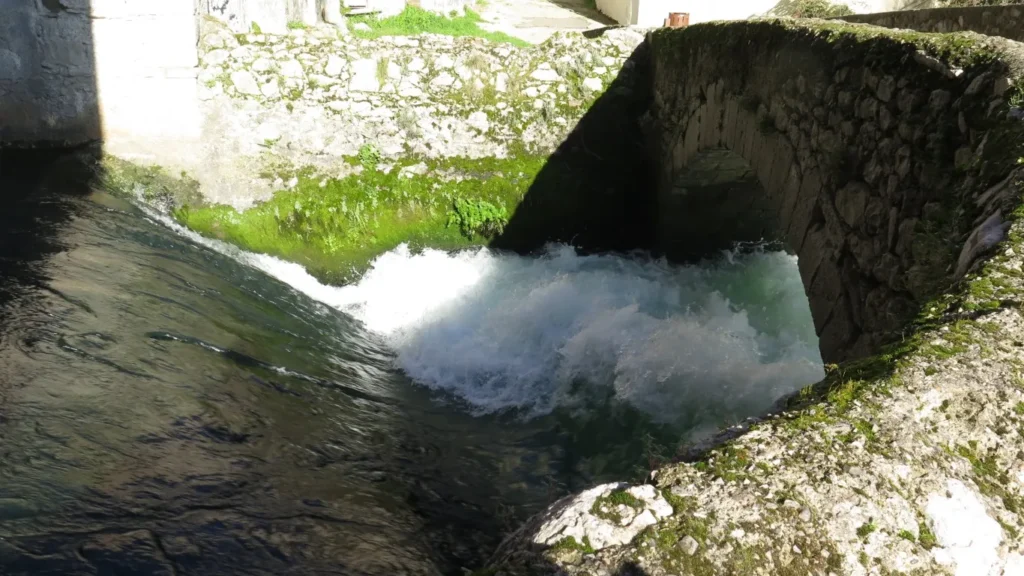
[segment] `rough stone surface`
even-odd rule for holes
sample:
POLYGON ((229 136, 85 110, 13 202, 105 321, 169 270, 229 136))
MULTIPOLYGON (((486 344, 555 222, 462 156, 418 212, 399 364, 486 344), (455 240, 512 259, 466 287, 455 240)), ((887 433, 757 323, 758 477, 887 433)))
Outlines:
POLYGON ((655 98, 649 117, 660 179, 657 213, 659 244, 671 257, 698 258, 737 241, 781 240, 800 256, 800 268, 826 362, 857 358, 896 338, 914 310, 965 273, 979 254, 999 240, 1000 224, 986 220, 998 210, 999 202, 970 202, 987 191, 993 177, 983 167, 986 142, 1000 137, 1002 127, 1016 123, 1008 115, 1008 100, 992 96, 995 79, 1008 76, 1007 66, 1019 67, 1021 47, 1014 43, 977 36, 962 41, 976 42, 979 50, 1003 50, 1009 57, 969 68, 913 45, 879 39, 836 41, 843 29, 800 38, 785 25, 767 21, 731 24, 701 24, 684 31, 660 31, 653 34, 655 98), (750 168, 751 180, 738 170, 732 183, 695 176, 722 173, 722 152, 750 168), (780 66, 774 53, 763 48, 774 43, 787 44, 787 66, 780 66), (866 57, 871 49, 888 56, 881 63, 866 57), (954 214, 969 209, 974 225, 954 214))
POLYGON ((208 199, 243 207, 270 194, 271 183, 253 179, 268 156, 299 166, 311 165, 331 174, 348 169, 342 157, 356 155, 362 146, 373 146, 386 158, 409 154, 430 157, 504 157, 512 144, 534 153, 550 153, 559 145, 586 110, 619 73, 620 68, 644 37, 630 29, 614 30, 592 39, 573 33, 556 34, 541 46, 523 48, 476 39, 429 35, 368 40, 339 35, 333 28, 313 28, 302 35, 234 34, 222 26, 207 21, 202 32, 203 64, 200 74, 205 148, 211 163, 195 172, 208 199), (272 141, 261 137, 259 126, 274 125, 280 137, 272 141))
POLYGON ((658 519, 672 515, 672 508, 653 486, 630 486, 622 484, 605 484, 586 491, 552 507, 559 512, 545 519, 534 533, 533 540, 536 544, 551 546, 567 538, 573 538, 576 543, 589 542, 591 549, 598 550, 629 543, 644 529, 656 523, 658 519), (594 510, 601 505, 600 499, 617 490, 623 490, 642 503, 637 508, 621 504, 617 506, 605 505, 616 509, 606 511, 604 516, 594 510), (613 512, 616 516, 610 517, 608 512, 613 512))
POLYGON ((1024 41, 1024 7, 1017 5, 1006 6, 982 6, 963 8, 940 8, 851 15, 842 17, 844 21, 894 28, 943 33, 965 31, 971 31, 993 36, 1000 36, 1018 41, 1024 41))

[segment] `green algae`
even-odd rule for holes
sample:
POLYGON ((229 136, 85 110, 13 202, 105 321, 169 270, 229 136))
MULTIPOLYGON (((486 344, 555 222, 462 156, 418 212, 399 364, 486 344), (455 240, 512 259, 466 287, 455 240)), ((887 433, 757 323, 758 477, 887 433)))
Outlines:
POLYGON ((185 205, 202 203, 199 182, 184 172, 176 175, 171 173, 161 166, 143 166, 109 155, 102 158, 96 168, 99 185, 104 189, 126 198, 138 198, 146 202, 157 204, 171 209, 185 205))
POLYGON ((618 506, 626 506, 635 510, 642 510, 644 507, 644 503, 625 490, 615 490, 594 500, 590 512, 596 516, 608 520, 617 525, 621 523, 622 517, 618 510, 618 506))
POLYGON ((526 156, 506 158, 426 160, 406 159, 385 170, 378 169, 379 156, 366 149, 350 162, 359 166, 353 174, 340 178, 325 177, 308 168, 283 174, 298 180, 293 188, 276 192, 271 199, 241 212, 229 206, 184 205, 173 212, 178 222, 205 236, 224 240, 247 250, 272 255, 304 265, 319 280, 336 284, 349 281, 376 256, 407 242, 412 247, 451 249, 479 245, 500 232, 544 163, 543 158, 526 156), (426 174, 403 173, 402 169, 419 164, 426 174))

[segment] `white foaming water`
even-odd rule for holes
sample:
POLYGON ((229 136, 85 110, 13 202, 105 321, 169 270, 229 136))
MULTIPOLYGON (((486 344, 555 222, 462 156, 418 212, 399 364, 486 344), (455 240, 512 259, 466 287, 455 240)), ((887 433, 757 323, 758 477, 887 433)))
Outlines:
POLYGON ((151 211, 149 215, 191 239, 262 270, 320 302, 353 315, 394 348, 397 365, 419 384, 462 398, 479 414, 516 408, 534 416, 577 403, 575 382, 605 389, 662 422, 674 422, 684 413, 740 417, 764 409, 780 396, 824 377, 810 313, 794 257, 777 251, 727 255, 718 261, 699 266, 670 266, 663 261, 610 255, 580 256, 569 246, 553 246, 541 257, 526 257, 476 249, 452 254, 430 249, 414 255, 405 245, 379 257, 358 284, 339 288, 323 285, 296 264, 265 255, 248 253, 225 243, 200 236, 151 211))
POLYGON ((344 309, 363 321, 368 328, 383 335, 396 352, 398 365, 420 384, 459 396, 481 413, 523 407, 536 415, 575 401, 570 391, 574 382, 613 387, 615 395, 663 421, 709 406, 740 414, 763 408, 783 394, 824 376, 809 309, 793 255, 759 252, 737 255, 704 266, 676 267, 661 261, 608 255, 580 256, 569 246, 553 246, 541 257, 520 257, 481 249, 452 254, 430 250, 414 255, 403 247, 380 257, 357 285, 341 289, 344 309))

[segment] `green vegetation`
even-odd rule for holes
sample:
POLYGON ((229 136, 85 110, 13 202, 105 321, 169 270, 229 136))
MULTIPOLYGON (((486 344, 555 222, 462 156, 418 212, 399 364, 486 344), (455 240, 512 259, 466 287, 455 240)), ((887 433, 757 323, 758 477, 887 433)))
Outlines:
POLYGON ((485 238, 493 238, 502 232, 505 224, 508 220, 508 213, 504 206, 497 206, 485 200, 479 200, 473 201, 462 198, 457 198, 454 203, 454 209, 448 213, 447 227, 457 226, 463 235, 471 240, 479 236, 485 238))
POLYGON ((289 30, 296 30, 300 29, 304 30, 308 28, 307 24, 297 21, 289 21, 286 25, 289 30))
POLYGON ((316 277, 325 282, 343 283, 362 270, 372 258, 401 244, 453 249, 477 244, 501 232, 513 209, 517 206, 544 162, 542 157, 524 156, 509 158, 426 160, 426 175, 402 175, 401 168, 417 164, 417 159, 404 159, 385 172, 379 169, 381 155, 374 146, 365 146, 349 161, 359 173, 340 178, 327 178, 310 169, 295 171, 280 170, 264 176, 299 180, 292 189, 279 191, 269 200, 241 213, 228 206, 183 205, 173 213, 180 223, 204 235, 229 241, 247 250, 270 254, 304 265, 316 277), (461 179, 441 178, 438 173, 460 175, 461 179))
POLYGON ((591 554, 595 552, 588 538, 584 536, 582 544, 572 536, 566 536, 551 546, 549 550, 553 552, 578 552, 584 554, 591 554))
POLYGON ((453 14, 447 17, 413 6, 407 6, 399 15, 381 19, 374 16, 359 16, 348 19, 352 24, 362 23, 368 26, 369 30, 352 29, 355 36, 363 38, 377 38, 383 36, 404 36, 428 33, 460 37, 478 37, 494 42, 507 43, 519 46, 528 46, 529 43, 501 32, 489 32, 478 26, 482 19, 479 14, 467 8, 464 15, 453 14))
POLYGON ((843 3, 834 3, 827 0, 782 0, 771 10, 771 14, 779 16, 788 16, 798 18, 828 18, 845 16, 854 14, 853 10, 847 5, 843 3))
POLYGON ((937 538, 924 521, 919 521, 919 535, 918 542, 926 549, 931 549, 937 545, 937 538))
POLYGON ((164 168, 157 166, 142 166, 111 156, 105 156, 98 168, 99 182, 104 189, 129 198, 140 197, 147 202, 156 204, 172 209, 185 205, 198 203, 202 201, 198 182, 183 172, 179 175, 169 174, 164 168))
POLYGON ((381 156, 379 150, 371 144, 365 144, 358 150, 358 157, 359 163, 364 169, 373 171, 376 170, 381 160, 381 156))
POLYGON ((644 507, 644 503, 625 490, 615 490, 607 494, 596 499, 591 508, 590 512, 596 516, 607 520, 615 524, 620 524, 622 520, 622 516, 618 511, 618 506, 625 506, 641 511, 644 507))
POLYGON ((865 538, 869 535, 877 530, 877 526, 873 523, 874 522, 870 520, 858 527, 856 531, 857 535, 861 538, 865 538))

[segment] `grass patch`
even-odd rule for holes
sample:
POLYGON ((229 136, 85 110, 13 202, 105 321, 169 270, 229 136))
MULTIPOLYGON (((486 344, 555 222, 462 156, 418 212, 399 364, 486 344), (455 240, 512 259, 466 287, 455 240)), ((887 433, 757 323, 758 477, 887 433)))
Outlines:
POLYGON ((348 20, 352 23, 364 23, 370 30, 351 30, 356 37, 372 39, 384 36, 405 36, 429 33, 460 37, 477 37, 494 42, 511 44, 522 47, 529 46, 528 42, 501 32, 489 32, 478 26, 482 19, 479 14, 467 8, 464 15, 445 16, 412 6, 408 6, 397 15, 381 19, 374 16, 353 17, 348 20))
POLYGON ((301 264, 322 282, 343 283, 355 278, 374 257, 406 242, 413 248, 428 246, 440 249, 454 249, 481 244, 501 231, 544 163, 543 157, 525 156, 507 158, 424 160, 428 170, 425 175, 403 176, 400 168, 418 163, 415 158, 402 160, 385 172, 380 170, 381 155, 373 146, 364 146, 349 163, 363 168, 360 173, 341 178, 325 178, 310 169, 266 175, 299 179, 294 189, 277 191, 271 199, 241 213, 229 206, 184 205, 173 213, 179 222, 201 234, 230 242, 247 250, 269 254, 301 264), (433 174, 440 172, 464 175, 461 181, 445 180, 433 174))
POLYGON ((584 536, 582 543, 578 541, 572 536, 567 536, 551 546, 549 550, 555 552, 578 552, 584 554, 593 554, 595 551, 590 542, 588 537, 584 536))

